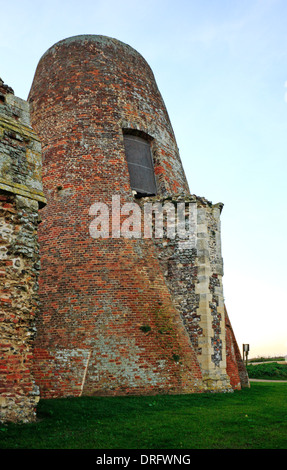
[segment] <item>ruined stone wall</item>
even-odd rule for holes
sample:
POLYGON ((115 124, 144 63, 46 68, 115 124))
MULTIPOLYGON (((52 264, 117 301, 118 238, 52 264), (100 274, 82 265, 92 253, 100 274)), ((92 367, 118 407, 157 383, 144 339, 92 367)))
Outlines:
MULTIPOLYGON (((163 207, 174 206, 176 210, 182 203, 185 208, 185 230, 189 230, 192 236, 184 240, 178 235, 171 239, 166 232, 163 238, 154 238, 162 270, 176 306, 181 313, 182 318, 200 365, 206 390, 231 390, 230 378, 226 368, 226 335, 223 286, 222 282, 223 270, 223 263, 221 253, 220 215, 223 204, 213 204, 204 198, 174 194, 169 197, 161 198, 143 199, 140 204, 145 204, 146 200, 152 201, 153 207, 160 201, 163 207)), ((169 215, 168 210, 165 208, 165 226, 166 228, 169 215)))
POLYGON ((35 383, 32 373, 32 352, 35 333, 35 319, 38 309, 38 298, 39 250, 37 238, 39 204, 43 205, 45 201, 41 184, 41 148, 38 138, 30 127, 28 103, 14 96, 13 91, 0 80, 0 281, 0 421, 26 422, 34 420, 36 416, 35 408, 39 398, 39 390, 35 383))

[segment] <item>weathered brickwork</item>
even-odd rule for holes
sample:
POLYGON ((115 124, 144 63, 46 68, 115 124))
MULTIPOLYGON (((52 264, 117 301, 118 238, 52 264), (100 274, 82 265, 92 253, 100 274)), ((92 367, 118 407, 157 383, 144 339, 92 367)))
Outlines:
POLYGON ((36 405, 39 399, 39 391, 32 374, 32 351, 35 332, 35 320, 38 310, 38 294, 39 253, 37 237, 39 204, 46 202, 41 189, 41 158, 39 141, 29 125, 29 110, 26 102, 14 96, 13 90, 0 81, 0 243, 0 358, 0 421, 32 421, 36 416, 36 405))
POLYGON ((226 338, 226 352, 227 370, 229 375, 232 388, 240 390, 242 388, 250 386, 248 375, 246 371, 246 368, 242 359, 238 346, 228 314, 226 308, 225 309, 226 338))
POLYGON ((170 241, 163 251, 152 239, 92 239, 89 233, 90 207, 96 202, 104 202, 112 213, 112 195, 120 196, 122 204, 135 201, 130 183, 124 144, 124 134, 129 133, 147 138, 151 146, 158 198, 176 194, 190 195, 170 121, 150 67, 134 49, 114 39, 101 36, 78 36, 61 41, 49 49, 40 60, 29 96, 32 109, 32 122, 42 140, 44 169, 43 180, 48 201, 39 233, 42 256, 40 290, 43 306, 38 322, 35 349, 35 372, 43 397, 87 394, 179 392, 231 389, 226 371, 225 336, 219 220, 220 208, 197 197, 198 217, 197 249, 179 250, 170 241), (168 265, 166 274, 163 263, 168 265))
POLYGON ((202 390, 201 373, 196 356, 181 320, 180 314, 174 305, 160 267, 152 240, 112 238, 95 240, 90 236, 89 225, 93 219, 89 214, 90 206, 96 202, 106 203, 112 213, 112 195, 120 195, 122 204, 135 201, 131 190, 122 134, 128 129, 150 136, 159 193, 189 190, 182 167, 170 122, 150 68, 139 54, 131 48, 113 39, 87 36, 62 41, 47 52, 39 63, 29 97, 32 108, 32 122, 43 143, 43 182, 48 201, 47 207, 42 210, 43 222, 39 228, 42 268, 40 278, 40 292, 43 308, 38 321, 35 348, 36 367, 35 372, 43 397, 88 394, 152 393, 161 392, 188 392, 202 390))
MULTIPOLYGON (((70 38, 57 43, 44 54, 38 65, 27 103, 14 97, 12 90, 1 82, 0 91, 0 276, 5 280, 1 295, 1 368, 3 375, 0 404, 3 420, 26 421, 35 419, 35 406, 40 396, 46 398, 89 395, 111 395, 202 392, 207 391, 224 392, 250 385, 224 304, 220 224, 221 204, 213 204, 204 198, 190 194, 171 124, 151 69, 141 55, 127 45, 109 37, 88 35, 70 38), (165 223, 163 236, 121 236, 120 230, 127 222, 131 211, 143 213, 144 203, 158 203, 172 212, 182 204, 185 227, 192 219, 191 239, 183 240, 179 235, 172 237, 165 223), (134 170, 137 178, 144 171, 154 174, 156 191, 144 195, 132 185, 131 162, 127 160, 126 135, 133 136, 131 140, 143 140, 151 151, 152 167, 134 170), (108 224, 104 238, 94 236, 98 224, 98 203, 103 203, 108 224), (43 179, 41 175, 41 141, 42 147, 43 179), (40 248, 41 268, 39 263, 38 240, 40 248), (121 214, 116 223, 113 217, 121 214)), ((164 211, 165 222, 169 213, 164 211)), ((152 229, 157 227, 153 218, 152 229)))

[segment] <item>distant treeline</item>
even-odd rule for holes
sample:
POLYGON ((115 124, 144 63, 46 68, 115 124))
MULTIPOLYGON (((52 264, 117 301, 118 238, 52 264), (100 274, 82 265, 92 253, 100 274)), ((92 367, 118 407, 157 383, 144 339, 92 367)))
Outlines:
POLYGON ((285 361, 285 357, 283 356, 277 356, 273 357, 267 356, 269 357, 259 357, 248 359, 249 364, 250 363, 255 362, 259 362, 276 361, 285 361))

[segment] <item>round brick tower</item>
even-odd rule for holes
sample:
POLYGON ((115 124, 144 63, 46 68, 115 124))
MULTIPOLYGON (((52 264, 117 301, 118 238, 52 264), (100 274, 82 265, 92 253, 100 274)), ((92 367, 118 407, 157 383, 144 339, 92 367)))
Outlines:
MULTIPOLYGON (((133 238, 119 236, 119 226, 112 217, 127 203, 134 205, 141 197, 160 196, 177 193, 190 194, 167 112, 150 67, 138 52, 120 41, 104 36, 87 35, 73 37, 59 42, 49 49, 39 62, 29 96, 32 125, 42 141, 43 161, 43 185, 48 204, 42 211, 42 222, 39 227, 39 238, 41 257, 40 293, 42 308, 38 321, 35 348, 35 378, 43 397, 91 395, 95 394, 182 393, 202 390, 201 371, 190 341, 166 283, 156 252, 153 240, 142 236, 133 238), (98 214, 96 206, 100 202, 105 210, 105 237, 95 237, 93 230, 99 226, 92 222, 98 214)), ((120 223, 127 219, 128 211, 120 217, 120 223)))

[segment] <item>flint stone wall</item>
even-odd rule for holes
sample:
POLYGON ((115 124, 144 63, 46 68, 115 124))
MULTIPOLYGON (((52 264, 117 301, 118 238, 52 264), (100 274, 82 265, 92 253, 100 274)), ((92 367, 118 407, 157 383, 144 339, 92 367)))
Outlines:
POLYGON ((30 126, 28 102, 14 96, 13 90, 0 80, 0 277, 1 281, 0 288, 0 421, 5 422, 28 422, 36 419, 36 406, 39 399, 39 391, 32 374, 32 354, 35 331, 35 319, 38 309, 38 275, 40 267, 37 234, 39 218, 38 214, 39 204, 44 206, 45 200, 41 184, 41 149, 40 142, 30 126))

